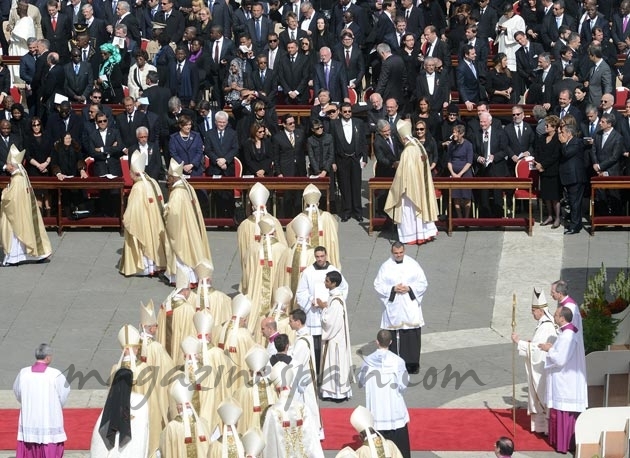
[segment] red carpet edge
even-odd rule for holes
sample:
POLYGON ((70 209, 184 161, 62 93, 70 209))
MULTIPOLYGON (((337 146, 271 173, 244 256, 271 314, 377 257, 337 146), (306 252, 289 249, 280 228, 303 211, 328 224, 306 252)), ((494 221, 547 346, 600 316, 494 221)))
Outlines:
MULTIPOLYGON (((409 408, 410 417, 409 430, 412 451, 473 451, 490 450, 499 436, 513 436, 512 410, 502 409, 429 409, 409 408)), ((326 438, 322 445, 325 450, 339 450, 348 445, 356 447, 359 443, 358 435, 351 425, 349 419, 353 409, 347 408, 322 408, 321 412, 326 438)), ((64 409, 65 426, 68 439, 65 445, 65 450, 88 450, 94 425, 100 413, 100 409, 64 409)), ((516 421, 516 438, 520 451, 552 451, 547 441, 529 431, 530 420, 525 410, 517 410, 516 421)), ((17 429, 19 410, 13 409, 0 409, 0 450, 14 450, 16 445, 17 429)))

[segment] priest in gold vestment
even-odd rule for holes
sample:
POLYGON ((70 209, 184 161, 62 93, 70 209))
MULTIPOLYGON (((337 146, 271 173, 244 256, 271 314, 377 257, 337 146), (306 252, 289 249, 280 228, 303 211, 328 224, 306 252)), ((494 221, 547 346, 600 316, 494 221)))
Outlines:
POLYGON ((171 269, 184 270, 188 276, 191 284, 197 284, 197 277, 193 269, 201 262, 205 260, 212 264, 212 258, 205 225, 203 217, 195 191, 185 178, 183 171, 183 163, 179 164, 172 158, 168 170, 167 182, 169 187, 169 195, 164 214, 166 229, 172 252, 172 256, 169 262, 169 275, 172 282, 175 272, 171 269))
POLYGON ((386 439, 374 429, 374 419, 370 411, 365 406, 358 406, 353 412, 350 419, 352 425, 359 434, 364 444, 355 451, 359 458, 404 458, 396 445, 390 440, 386 439))
POLYGON ((221 420, 220 430, 221 434, 218 440, 212 443, 209 451, 208 458, 237 458, 244 457, 244 448, 236 427, 239 420, 242 415, 242 409, 234 399, 228 398, 218 407, 218 413, 221 420))
POLYGON ((19 151, 13 144, 8 154, 6 164, 6 171, 12 175, 8 187, 3 190, 0 208, 0 246, 5 254, 1 260, 1 265, 16 265, 24 261, 41 261, 51 256, 52 250, 31 184, 27 174, 22 165, 25 151, 19 151))
POLYGON ((166 246, 168 242, 163 218, 164 200, 158 183, 144 172, 148 154, 135 150, 129 162, 130 171, 134 184, 130 191, 125 212, 123 216, 124 236, 123 252, 119 266, 119 271, 126 276, 136 275, 141 276, 153 275, 166 269, 167 263, 166 246))
POLYGON ((431 172, 429 168, 427 153, 422 145, 411 134, 411 122, 407 120, 399 120, 396 126, 399 136, 404 146, 398 167, 388 194, 384 209, 387 214, 397 226, 399 241, 406 244, 421 244, 434 239, 437 234, 435 223, 438 218, 436 197, 431 172))
POLYGON ((231 315, 231 299, 227 294, 212 287, 212 278, 214 270, 213 266, 207 261, 203 261, 194 268, 199 281, 197 291, 196 311, 204 309, 209 311, 213 318, 215 324, 220 325, 230 319, 231 315))

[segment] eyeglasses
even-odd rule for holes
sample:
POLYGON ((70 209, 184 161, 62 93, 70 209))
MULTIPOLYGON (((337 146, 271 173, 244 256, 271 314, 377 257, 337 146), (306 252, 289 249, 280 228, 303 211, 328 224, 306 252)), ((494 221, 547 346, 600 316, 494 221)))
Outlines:
POLYGON ((258 108, 254 111, 263 111, 266 109, 263 107, 259 108, 258 108))
POLYGON ((267 61, 260 61, 259 60, 258 65, 267 65, 267 61))
POLYGON ((425 128, 416 128, 416 131, 420 132, 421 131, 425 131, 425 128))
POLYGON ((108 122, 108 120, 107 119, 103 119, 101 120, 97 120, 98 125, 99 124, 103 124, 108 122))
POLYGON ((263 130, 258 130, 257 132, 258 134, 263 133, 263 134, 267 131, 263 130))
POLYGON ((101 96, 92 95, 91 98, 96 99, 100 99, 103 97, 101 96))
POLYGON ((352 111, 350 110, 343 110, 340 112, 345 113, 352 113, 352 111))
POLYGON ((448 113, 448 116, 451 117, 456 117, 457 115, 457 113, 448 113))
POLYGON ((313 130, 318 130, 323 129, 323 126, 317 126, 313 127, 313 130))
POLYGON ((305 42, 301 43, 301 46, 309 46, 309 43, 308 42, 305 42))
POLYGON ((515 117, 523 115, 523 113, 513 113, 512 116, 515 117))
POLYGON ((37 126, 41 126, 41 123, 33 123, 32 125, 33 127, 37 126))
POLYGON ((268 43, 273 43, 278 42, 278 39, 270 39, 269 38, 268 43))
POLYGON ((289 122, 285 122, 285 124, 291 126, 289 125, 293 125, 296 123, 293 121, 287 121, 289 122))

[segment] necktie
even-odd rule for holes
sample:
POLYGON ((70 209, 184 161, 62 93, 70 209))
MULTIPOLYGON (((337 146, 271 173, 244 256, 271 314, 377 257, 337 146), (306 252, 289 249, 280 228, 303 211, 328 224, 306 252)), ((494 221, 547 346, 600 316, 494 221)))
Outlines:
POLYGON ((169 19, 168 18, 170 17, 170 12, 166 12, 168 13, 165 13, 165 21, 169 19))
POLYGON ((219 63, 219 42, 217 41, 215 41, 214 53, 214 57, 215 63, 219 63))
POLYGON ((592 138, 594 136, 595 130, 595 123, 593 123, 595 122, 591 123, 590 134, 588 135, 592 138))
POLYGON ((601 147, 603 148, 606 142, 608 135, 608 133, 604 133, 602 136, 602 140, 601 147))
POLYGON ((529 47, 524 47, 524 52, 526 57, 529 57, 528 48, 529 47))
POLYGON ((9 144, 9 138, 7 137, 3 137, 3 139, 5 143, 5 144, 8 148, 9 144))
POLYGON ((345 54, 345 58, 346 66, 349 66, 350 64, 350 51, 348 50, 346 50, 345 54))
POLYGON ((477 73, 474 65, 471 61, 469 65, 472 72, 475 78, 477 78, 477 73))
POLYGON ((82 59, 84 62, 87 61, 88 50, 87 49, 83 49, 82 53, 83 57, 82 59))
POLYGON ((520 142, 521 138, 521 127, 519 124, 517 127, 517 138, 520 142))
POLYGON ((483 16, 485 12, 485 8, 484 8, 480 10, 480 18, 483 17, 483 16))
POLYGON ((293 31, 290 32, 291 38, 291 40, 295 40, 295 32, 293 31))
POLYGON ((407 9, 405 15, 405 17, 408 21, 410 13, 409 9, 407 9))
POLYGON ((128 120, 129 124, 132 124, 133 120, 133 115, 129 114, 131 115, 128 115, 128 120))
POLYGON ((56 31, 57 23, 57 21, 56 16, 53 16, 51 22, 53 31, 56 31))
POLYGON ((395 155, 395 152, 393 144, 392 139, 391 137, 388 137, 387 141, 391 150, 392 154, 395 155))
POLYGON ((489 136, 488 131, 486 131, 484 132, 483 141, 483 147, 485 154, 486 160, 489 156, 489 136))
POLYGON ((223 136, 223 131, 219 131, 219 140, 220 144, 222 144, 223 136))
POLYGON ((291 63, 294 63, 295 61, 295 56, 291 56, 290 61, 291 59, 291 63))
POLYGON ((392 116, 389 117, 389 122, 392 127, 394 122, 394 117, 392 116))
POLYGON ((560 115, 560 119, 562 119, 566 114, 566 108, 563 108, 561 111, 560 115))
POLYGON ((206 131, 210 131, 211 129, 210 117, 206 117, 205 121, 206 131))
POLYGON ((557 17, 556 20, 557 24, 557 28, 560 28, 561 24, 562 26, 562 21, 560 17, 557 17))
POLYGON ((265 79, 265 72, 263 71, 260 72, 261 83, 265 84, 264 83, 265 79))
POLYGON ((255 26, 256 30, 256 37, 257 41, 261 41, 261 28, 260 19, 257 19, 256 22, 255 26))
POLYGON ((79 65, 77 64, 74 65, 75 75, 77 75, 78 77, 79 73, 79 65))
POLYGON ((177 69, 178 78, 179 77, 181 77, 182 69, 183 64, 181 63, 179 63, 177 69))
POLYGON ((427 48, 426 56, 427 54, 427 56, 431 56, 432 44, 429 44, 427 48))
POLYGON ((289 139, 292 147, 296 146, 295 145, 295 141, 293 133, 289 133, 289 139))
POLYGON ((156 13, 157 13, 157 8, 155 8, 151 10, 151 16, 152 20, 154 18, 156 13))
POLYGON ((325 78, 326 88, 329 89, 329 77, 330 75, 329 64, 325 64, 324 66, 325 74, 325 78))
POLYGON ((626 30, 628 25, 629 19, 630 18, 626 15, 623 19, 623 32, 625 33, 626 30))
POLYGON ((116 12, 116 8, 118 1, 116 0, 112 0, 111 4, 112 6, 112 11, 114 14, 115 16, 116 12))

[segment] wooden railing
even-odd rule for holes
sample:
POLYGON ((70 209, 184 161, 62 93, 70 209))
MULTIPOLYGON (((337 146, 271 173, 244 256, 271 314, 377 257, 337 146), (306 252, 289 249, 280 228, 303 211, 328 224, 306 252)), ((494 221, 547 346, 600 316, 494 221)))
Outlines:
MULTIPOLYGON (((528 178, 494 178, 476 177, 474 178, 434 178, 434 187, 442 191, 448 191, 459 189, 496 189, 513 190, 518 189, 527 190, 531 195, 532 189, 532 180, 528 178)), ((485 226, 498 227, 507 226, 526 227, 528 235, 532 235, 534 221, 532 210, 532 201, 528 199, 528 217, 521 217, 491 218, 453 218, 452 205, 452 193, 448 192, 448 196, 446 209, 447 215, 447 234, 451 235, 454 227, 461 226, 485 226)), ((368 212, 369 222, 368 231, 371 236, 375 226, 385 223, 385 218, 376 218, 374 212, 375 192, 379 190, 390 190, 392 178, 373 177, 368 182, 368 212)))
POLYGON ((595 199, 597 190, 630 190, 630 177, 626 176, 618 176, 600 177, 591 177, 590 217, 591 219, 591 235, 595 235, 595 228, 598 226, 617 226, 630 227, 630 216, 615 215, 601 216, 595 215, 595 199))

